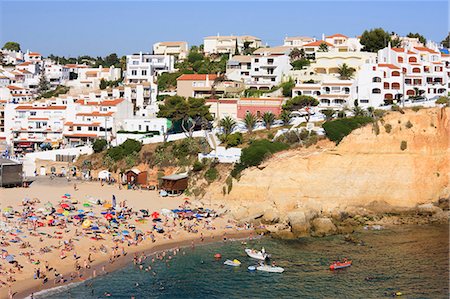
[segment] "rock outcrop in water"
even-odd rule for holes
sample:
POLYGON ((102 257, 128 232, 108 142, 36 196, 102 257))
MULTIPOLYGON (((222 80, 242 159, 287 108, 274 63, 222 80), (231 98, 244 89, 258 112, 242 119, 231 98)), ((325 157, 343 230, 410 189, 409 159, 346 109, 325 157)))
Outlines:
POLYGON ((420 211, 429 211, 436 215, 435 206, 422 206, 449 196, 449 165, 450 117, 449 108, 433 108, 416 111, 406 110, 404 114, 397 112, 391 112, 378 122, 378 126, 368 125, 351 133, 337 146, 329 142, 320 144, 315 148, 291 150, 275 155, 259 167, 245 170, 239 181, 234 181, 232 192, 224 197, 221 193, 221 188, 212 188, 207 195, 213 198, 224 198, 230 205, 236 219, 247 221, 255 220, 268 224, 281 223, 285 224, 284 229, 296 237, 311 234, 323 235, 338 232, 348 226, 344 222, 351 216, 410 211, 418 206, 420 211), (314 221, 315 217, 328 217, 327 220, 314 221), (329 228, 323 228, 326 222, 329 228), (346 217, 339 217, 342 212, 346 217))

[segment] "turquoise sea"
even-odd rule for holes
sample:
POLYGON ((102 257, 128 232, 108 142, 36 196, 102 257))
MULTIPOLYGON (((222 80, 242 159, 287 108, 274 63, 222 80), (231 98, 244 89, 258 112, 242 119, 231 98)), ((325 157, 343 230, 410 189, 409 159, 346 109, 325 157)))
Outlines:
MULTIPOLYGON (((51 291, 35 298, 129 298, 133 297, 138 298, 384 298, 391 297, 394 292, 402 292, 402 298, 449 298, 449 227, 445 226, 406 226, 378 231, 365 231, 353 234, 364 243, 358 245, 346 242, 343 236, 334 236, 322 238, 308 238, 292 241, 275 240, 269 237, 247 242, 247 246, 260 249, 263 245, 277 264, 285 269, 284 273, 247 272, 247 266, 254 265, 255 261, 247 257, 244 252, 245 245, 238 241, 213 244, 182 249, 180 253, 169 262, 168 267, 165 262, 157 261, 151 265, 156 275, 140 270, 132 264, 117 271, 80 284, 74 287, 57 292, 51 291), (329 265, 333 260, 345 257, 353 260, 353 267, 333 272, 329 270, 329 265), (223 260, 238 258, 242 263, 241 267, 231 267, 223 265, 223 260), (222 260, 216 261, 213 256, 217 253, 222 254, 222 260), (112 296, 104 297, 105 292, 109 292, 112 296)), ((147 265, 151 263, 151 259, 147 259, 147 265)))

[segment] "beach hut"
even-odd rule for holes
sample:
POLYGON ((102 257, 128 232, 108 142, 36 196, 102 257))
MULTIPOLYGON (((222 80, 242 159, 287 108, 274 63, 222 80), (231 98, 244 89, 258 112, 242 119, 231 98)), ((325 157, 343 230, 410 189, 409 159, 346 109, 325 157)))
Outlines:
POLYGON ((0 158, 0 187, 11 187, 22 186, 23 182, 23 164, 9 159, 0 158))
POLYGON ((126 183, 133 185, 146 185, 147 183, 147 172, 145 171, 141 171, 135 168, 125 171, 126 183))
POLYGON ((161 185, 161 189, 165 191, 170 195, 178 195, 184 192, 185 188, 186 190, 188 186, 188 175, 186 174, 173 174, 171 175, 165 176, 161 178, 162 181, 161 185))

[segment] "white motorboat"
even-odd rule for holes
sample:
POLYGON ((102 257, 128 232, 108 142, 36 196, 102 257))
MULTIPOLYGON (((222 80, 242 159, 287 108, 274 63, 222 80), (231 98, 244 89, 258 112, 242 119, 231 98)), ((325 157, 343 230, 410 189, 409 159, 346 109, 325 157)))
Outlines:
POLYGON ((278 267, 267 265, 262 265, 255 268, 259 271, 269 272, 276 273, 280 273, 284 272, 284 268, 280 267, 278 267))
POLYGON ((249 257, 260 260, 265 260, 269 258, 270 256, 269 254, 265 253, 264 247, 261 251, 259 251, 252 249, 245 249, 245 251, 249 257))
POLYGON ((232 266, 236 267, 241 265, 241 262, 239 260, 235 259, 233 260, 226 260, 224 263, 224 265, 232 266))

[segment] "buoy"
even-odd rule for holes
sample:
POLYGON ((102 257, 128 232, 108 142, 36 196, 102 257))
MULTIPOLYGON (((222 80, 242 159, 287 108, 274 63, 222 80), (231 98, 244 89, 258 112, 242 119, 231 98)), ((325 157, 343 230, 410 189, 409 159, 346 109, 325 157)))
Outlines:
POLYGON ((256 269, 256 267, 254 266, 248 266, 248 270, 251 271, 255 271, 256 269))
POLYGON ((217 259, 220 259, 221 258, 221 254, 218 253, 213 256, 217 259))

